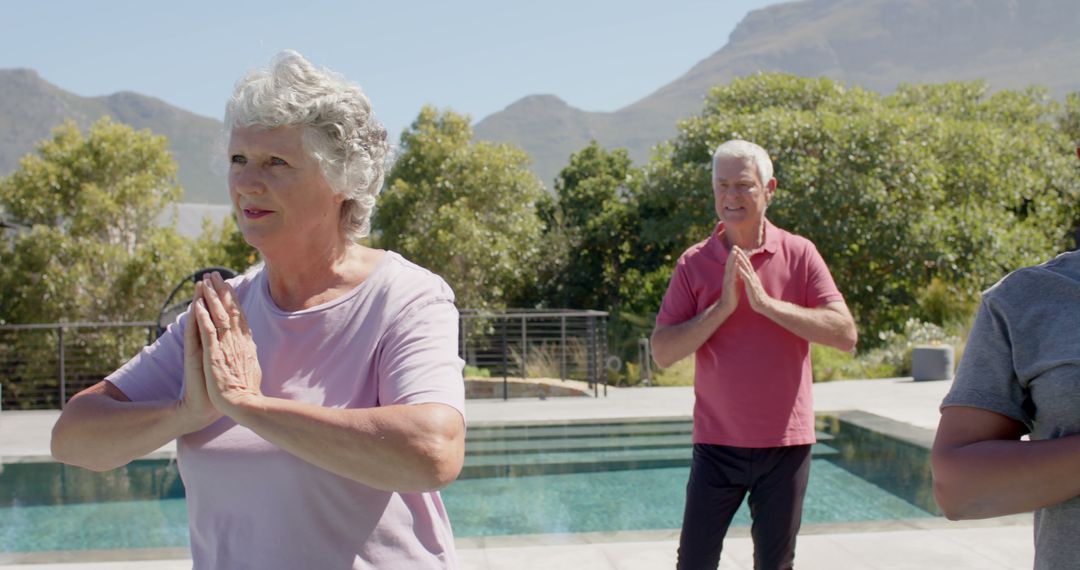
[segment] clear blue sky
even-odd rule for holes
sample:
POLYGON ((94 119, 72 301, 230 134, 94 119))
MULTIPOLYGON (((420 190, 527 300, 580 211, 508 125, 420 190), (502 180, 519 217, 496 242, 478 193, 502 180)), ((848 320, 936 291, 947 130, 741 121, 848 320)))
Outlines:
POLYGON ((372 98, 375 112, 396 139, 426 102, 469 114, 477 121, 529 94, 555 94, 581 110, 613 111, 652 93, 722 47, 737 23, 751 10, 779 2, 775 0, 633 0, 516 2, 511 0, 290 1, 239 2, 209 1, 167 2, 120 0, 19 0, 0 3, 0 68, 32 68, 54 85, 83 96, 107 95, 119 91, 133 91, 159 98, 184 109, 219 119, 234 82, 247 69, 265 64, 276 51, 294 48, 317 64, 339 71, 360 84, 372 98))

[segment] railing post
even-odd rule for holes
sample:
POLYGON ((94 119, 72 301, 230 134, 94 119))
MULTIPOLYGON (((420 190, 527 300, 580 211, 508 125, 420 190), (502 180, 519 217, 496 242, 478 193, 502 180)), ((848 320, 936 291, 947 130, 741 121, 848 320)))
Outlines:
POLYGON ((64 326, 61 324, 58 329, 58 354, 60 381, 59 387, 60 405, 62 410, 66 403, 66 377, 65 362, 64 339, 64 326))
POLYGON ((521 378, 524 379, 528 377, 527 370, 528 353, 527 334, 527 326, 526 315, 522 314, 521 319, 521 352, 522 356, 521 373, 521 378))
POLYGON ((639 348, 639 380, 643 380, 646 386, 651 386, 651 379, 652 375, 651 364, 651 352, 650 339, 647 337, 641 337, 638 344, 639 348))
POLYGON ((566 378, 566 316, 562 315, 560 318, 560 380, 565 382, 566 378))
POLYGON ((467 356, 466 335, 466 322, 464 316, 459 313, 459 336, 460 340, 459 357, 468 364, 467 356))
POLYGON ((592 386, 594 390, 594 397, 598 396, 597 375, 596 332, 595 316, 589 315, 586 320, 587 363, 587 373, 588 381, 592 386))
POLYGON ((504 314, 500 320, 501 325, 500 328, 501 333, 502 359, 503 391, 503 397, 504 401, 508 399, 508 389, 507 366, 508 362, 507 345, 507 326, 508 322, 504 314))
POLYGON ((600 369, 603 377, 604 391, 604 396, 607 397, 608 379, 608 371, 607 367, 608 353, 608 349, 606 327, 607 317, 605 316, 599 318, 599 332, 597 341, 600 347, 601 362, 605 365, 600 369))

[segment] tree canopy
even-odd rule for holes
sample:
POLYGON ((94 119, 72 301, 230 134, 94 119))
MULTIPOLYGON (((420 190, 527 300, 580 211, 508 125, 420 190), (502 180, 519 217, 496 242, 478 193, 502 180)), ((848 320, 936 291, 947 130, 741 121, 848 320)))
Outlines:
POLYGON ((1055 122, 1062 110, 1041 90, 991 92, 980 82, 901 86, 893 95, 883 96, 823 79, 810 79, 781 74, 763 74, 737 80, 712 90, 701 114, 680 124, 678 137, 659 151, 648 167, 640 205, 643 243, 664 255, 641 258, 643 271, 664 271, 683 248, 708 236, 715 221, 710 184, 711 151, 722 141, 739 137, 762 145, 773 157, 779 189, 767 215, 779 226, 810 238, 818 247, 871 345, 879 332, 898 329, 909 316, 920 316, 919 297, 935 278, 959 298, 971 299, 1013 269, 1045 260, 1072 245, 1070 233, 1080 214, 1080 187, 1073 144, 1055 122))
POLYGON ((542 258, 541 235, 542 228, 536 205, 546 199, 542 185, 528 169, 528 155, 512 145, 474 142, 468 116, 426 106, 401 138, 401 154, 387 178, 387 188, 379 201, 373 222, 378 246, 398 251, 411 260, 443 276, 454 289, 460 308, 504 307, 508 300, 520 298, 535 287, 536 269, 542 258))
POLYGON ((94 124, 85 137, 72 122, 56 128, 51 139, 39 143, 36 154, 26 155, 17 171, 0 182, 0 206, 13 220, 30 229, 9 235, 7 247, 0 250, 0 289, 6 293, 0 301, 0 321, 19 323, 89 320, 138 320, 151 318, 153 300, 161 301, 170 281, 196 262, 191 246, 170 227, 158 224, 161 212, 178 199, 182 191, 175 183, 176 165, 167 150, 167 141, 146 131, 139 132, 105 118, 94 124))
POLYGON ((556 252, 555 263, 550 266, 538 303, 561 307, 618 311, 622 304, 621 288, 626 267, 635 255, 633 245, 636 241, 637 213, 637 194, 641 179, 640 171, 633 166, 625 149, 605 150, 594 141, 590 145, 570 157, 569 163, 560 173, 555 182, 554 200, 541 214, 547 229, 545 241, 549 251, 556 252))
MULTIPOLYGON (((234 223, 215 230, 209 226, 198 241, 181 236, 163 215, 182 193, 175 180, 176 168, 164 138, 104 118, 93 125, 85 135, 70 121, 54 130, 52 138, 39 143, 35 154, 26 155, 17 171, 0 181, 0 212, 18 228, 4 232, 0 250, 0 324, 155 320, 165 297, 180 279, 202 266, 228 264, 248 254, 238 245, 234 223)), ((8 400, 56 383, 55 364, 56 339, 49 334, 18 334, 5 349, 4 399, 8 400)), ((78 341, 83 360, 85 378, 70 370, 72 385, 96 381, 132 355, 146 340, 145 330, 132 333, 115 332, 78 341)))

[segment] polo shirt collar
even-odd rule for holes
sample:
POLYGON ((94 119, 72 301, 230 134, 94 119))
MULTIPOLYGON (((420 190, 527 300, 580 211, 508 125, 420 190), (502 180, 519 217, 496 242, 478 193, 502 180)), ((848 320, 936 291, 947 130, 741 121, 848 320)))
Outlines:
MULTIPOLYGON (((764 242, 762 248, 757 253, 764 251, 770 254, 775 253, 779 247, 781 240, 780 231, 766 218, 764 221, 764 242)), ((724 223, 721 221, 716 225, 710 241, 710 246, 718 259, 722 262, 726 262, 729 250, 725 244, 722 236, 724 229, 724 223)))

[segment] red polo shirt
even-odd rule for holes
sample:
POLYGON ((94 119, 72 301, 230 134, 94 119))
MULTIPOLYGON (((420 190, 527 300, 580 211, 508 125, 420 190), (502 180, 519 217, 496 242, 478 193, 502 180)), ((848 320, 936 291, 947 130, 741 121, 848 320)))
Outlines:
MULTIPOLYGON (((753 448, 808 444, 816 441, 812 398, 812 370, 808 342, 751 309, 745 291, 741 291, 737 308, 696 352, 693 442, 753 448)), ((823 259, 811 241, 776 227, 766 220, 764 246, 751 257, 751 262, 766 292, 774 298, 811 308, 843 300, 823 259)), ((723 225, 721 221, 711 237, 689 248, 678 261, 656 321, 661 326, 676 325, 695 317, 720 298, 723 287, 725 267, 729 251, 721 236, 723 225)))

